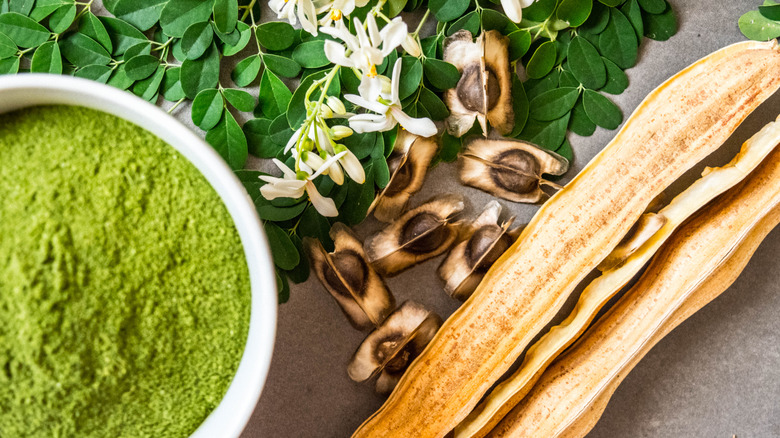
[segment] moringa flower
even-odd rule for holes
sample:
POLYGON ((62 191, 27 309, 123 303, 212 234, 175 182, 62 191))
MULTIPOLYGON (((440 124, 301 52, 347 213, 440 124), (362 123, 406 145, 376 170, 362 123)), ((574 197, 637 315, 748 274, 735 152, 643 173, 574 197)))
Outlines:
POLYGON ((263 175, 258 178, 267 183, 260 188, 261 193, 265 199, 270 200, 278 198, 291 198, 296 199, 307 194, 314 207, 322 216, 329 217, 334 217, 338 216, 338 211, 334 202, 331 198, 323 197, 318 191, 312 181, 317 177, 334 162, 338 160, 342 155, 337 154, 321 164, 319 170, 312 174, 302 171, 297 173, 288 167, 278 159, 273 159, 273 163, 283 172, 282 178, 263 175))
POLYGON ((283 19, 287 19, 291 25, 296 25, 298 20, 300 20, 302 28, 307 32, 315 36, 318 36, 317 25, 318 25, 317 12, 312 0, 269 0, 269 7, 276 13, 278 18, 283 19))
POLYGON ((357 35, 353 35, 341 21, 337 22, 337 26, 320 28, 321 32, 343 41, 344 45, 330 40, 325 42, 324 51, 329 61, 340 66, 359 69, 364 76, 377 77, 376 67, 382 63, 385 57, 403 43, 408 34, 406 25, 399 16, 392 20, 379 32, 374 15, 369 15, 366 19, 365 27, 359 19, 355 18, 355 26, 357 35))
POLYGON ((320 14, 327 12, 319 21, 320 26, 325 27, 329 27, 335 22, 339 22, 344 17, 349 17, 354 11, 356 7, 364 7, 368 2, 368 0, 315 0, 315 5, 317 13, 320 14))
POLYGON ((429 118, 412 118, 404 112, 400 101, 399 90, 402 60, 398 59, 395 64, 393 71, 393 79, 389 80, 382 76, 374 78, 364 78, 360 88, 360 95, 344 95, 346 99, 354 104, 379 114, 361 114, 350 117, 349 121, 350 127, 359 133, 380 131, 387 131, 399 124, 405 129, 413 134, 423 137, 431 137, 438 132, 436 125, 429 118))
POLYGON ((537 0, 501 0, 501 4, 507 17, 511 20, 516 23, 520 23, 522 20, 522 9, 528 7, 533 4, 537 0))

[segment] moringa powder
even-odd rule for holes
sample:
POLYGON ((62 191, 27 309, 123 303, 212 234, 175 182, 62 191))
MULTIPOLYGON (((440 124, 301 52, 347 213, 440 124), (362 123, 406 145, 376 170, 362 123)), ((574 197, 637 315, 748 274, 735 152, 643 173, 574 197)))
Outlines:
POLYGON ((174 149, 144 129, 110 115, 80 107, 50 106, 31 108, 0 115, 0 437, 186 437, 194 431, 222 399, 235 373, 247 338, 250 298, 248 269, 237 231, 222 201, 197 169, 174 149))

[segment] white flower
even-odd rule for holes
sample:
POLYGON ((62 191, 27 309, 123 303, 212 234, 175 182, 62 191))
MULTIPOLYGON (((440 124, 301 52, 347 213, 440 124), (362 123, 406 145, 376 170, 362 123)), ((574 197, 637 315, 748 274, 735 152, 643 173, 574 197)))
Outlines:
POLYGON ((322 170, 330 165, 329 161, 336 161, 341 157, 337 155, 327 160, 320 168, 320 170, 310 175, 300 175, 290 169, 277 159, 273 159, 274 164, 284 173, 282 178, 260 175, 260 179, 267 183, 260 188, 261 193, 267 200, 271 200, 282 197, 287 197, 296 199, 307 194, 314 207, 322 216, 329 217, 334 217, 338 216, 338 211, 334 202, 331 198, 323 197, 318 191, 312 180, 319 176, 322 170))
POLYGON ((270 0, 269 7, 276 13, 278 18, 283 19, 287 19, 292 25, 296 25, 298 20, 300 20, 302 28, 307 32, 313 35, 318 35, 317 27, 318 23, 316 9, 312 0, 270 0))
POLYGON ((403 49, 407 52, 408 55, 419 58, 423 54, 419 43, 416 37, 415 38, 412 34, 408 34, 404 40, 402 44, 403 49))
POLYGON ((326 0, 315 0, 315 5, 318 15, 324 12, 328 13, 319 20, 320 26, 326 27, 330 26, 333 22, 338 22, 344 17, 349 17, 354 11, 356 7, 364 7, 368 2, 368 0, 334 0, 330 1, 326 0))
POLYGON ((326 41, 324 49, 328 60, 335 64, 346 67, 359 69, 363 75, 370 77, 377 76, 376 66, 381 64, 387 56, 401 44, 408 35, 407 27, 400 17, 394 19, 379 31, 373 14, 366 18, 366 26, 356 17, 355 21, 356 35, 351 34, 342 21, 338 22, 337 26, 320 28, 321 32, 328 34, 343 41, 345 45, 330 40, 326 41))
POLYGON ((399 124, 405 129, 413 134, 424 137, 431 137, 438 132, 436 125, 429 118, 412 118, 403 111, 399 94, 399 89, 402 60, 398 59, 395 64, 393 71, 393 78, 388 88, 386 78, 381 77, 375 78, 365 78, 361 84, 360 95, 345 95, 345 98, 354 104, 370 110, 379 114, 361 114, 353 116, 349 119, 350 127, 359 133, 380 131, 387 131, 399 124))
POLYGON ((359 184, 363 184, 365 181, 365 170, 360 162, 353 152, 348 150, 345 146, 338 144, 335 151, 339 151, 339 155, 343 153, 339 161, 345 172, 349 175, 352 180, 359 184))
POLYGON ((319 150, 333 153, 333 151, 328 134, 321 126, 313 124, 308 124, 298 129, 290 139, 285 147, 284 152, 286 153, 295 147, 302 135, 304 127, 306 131, 307 138, 315 144, 319 150))
POLYGON ((511 19, 514 23, 520 23, 522 20, 522 9, 528 7, 533 4, 537 0, 501 0, 501 4, 507 17, 511 19))

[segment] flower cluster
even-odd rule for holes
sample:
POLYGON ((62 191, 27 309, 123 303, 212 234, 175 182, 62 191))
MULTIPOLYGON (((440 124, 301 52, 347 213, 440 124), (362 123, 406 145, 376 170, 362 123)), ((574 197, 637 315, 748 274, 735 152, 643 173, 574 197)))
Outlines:
POLYGON ((321 175, 327 175, 337 184, 344 184, 344 172, 354 181, 361 184, 365 181, 365 173, 361 164, 354 154, 337 141, 356 132, 360 133, 389 131, 399 125, 414 134, 430 138, 438 132, 436 125, 428 118, 412 118, 404 112, 399 95, 400 80, 402 63, 400 59, 394 65, 391 78, 378 74, 377 69, 391 53, 401 46, 412 56, 421 56, 418 35, 409 33, 407 26, 400 17, 390 20, 382 15, 377 4, 362 22, 357 16, 351 21, 355 32, 351 32, 345 21, 357 8, 365 6, 369 0, 272 0, 269 4, 279 17, 289 20, 291 24, 301 23, 302 28, 315 36, 321 31, 334 39, 325 41, 324 49, 328 60, 335 65, 332 71, 323 79, 314 83, 306 96, 307 118, 289 141, 284 153, 289 153, 295 158, 295 170, 291 169, 279 160, 273 161, 284 174, 280 178, 268 176, 261 177, 266 183, 261 189, 263 196, 270 200, 280 197, 296 198, 306 194, 321 215, 331 217, 339 215, 334 201, 319 194, 313 180, 321 175), (370 112, 358 114, 348 113, 342 101, 334 96, 327 96, 326 91, 341 67, 350 69, 360 78, 359 95, 348 94, 343 97, 356 106, 370 112), (347 118, 350 126, 330 126, 326 121, 333 118, 347 118), (310 102, 309 98, 317 88, 320 92, 319 100, 310 102), (380 30, 376 16, 385 20, 385 24, 380 30))

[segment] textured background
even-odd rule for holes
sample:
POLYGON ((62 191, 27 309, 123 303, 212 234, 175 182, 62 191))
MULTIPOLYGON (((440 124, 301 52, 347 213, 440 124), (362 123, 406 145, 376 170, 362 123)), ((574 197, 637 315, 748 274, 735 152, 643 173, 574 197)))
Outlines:
MULTIPOLYGON (((780 308, 780 231, 769 235, 735 286, 669 335, 631 373, 617 391, 591 437, 763 437, 780 436, 780 349, 777 313, 780 308)), ((345 365, 365 334, 352 329, 333 300, 313 278, 307 283, 293 287, 290 302, 280 307, 277 343, 267 386, 243 437, 346 437, 382 403, 370 384, 355 384, 346 376, 345 365)), ((668 42, 643 41, 639 64, 628 72, 631 82, 629 90, 614 99, 628 116, 649 91, 674 73, 712 51, 743 39, 736 25, 739 15, 760 5, 760 0, 671 0, 681 20, 679 33, 668 42)), ((419 266, 387 282, 400 303, 408 298, 421 302, 446 317, 459 305, 444 293, 435 274, 439 259, 419 266)), ((418 203, 435 194, 459 190, 469 197, 471 212, 480 209, 489 199, 488 195, 457 185, 454 165, 439 165, 430 173, 423 190, 413 201, 418 203)), ((780 112, 780 95, 776 95, 751 116, 719 153, 708 160, 707 164, 723 163, 733 156, 741 143, 780 112)), ((616 133, 600 129, 590 138, 570 137, 576 154, 574 166, 565 179, 571 179, 616 133)), ((523 223, 530 219, 538 207, 503 203, 523 223)), ((359 229, 364 236, 377 228, 377 224, 370 220, 359 229)), ((684 178, 689 182, 701 171, 701 166, 684 178)), ((189 117, 183 110, 178 116, 184 121, 189 117)))

